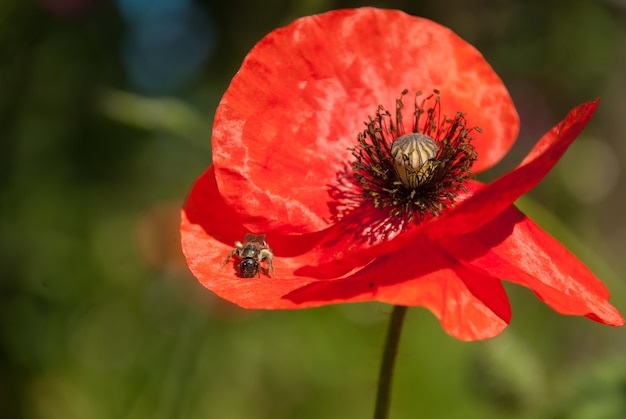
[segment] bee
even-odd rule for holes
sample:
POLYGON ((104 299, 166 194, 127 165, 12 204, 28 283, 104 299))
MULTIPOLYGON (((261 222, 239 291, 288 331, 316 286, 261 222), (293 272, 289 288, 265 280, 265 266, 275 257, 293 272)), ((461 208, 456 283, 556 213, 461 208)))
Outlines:
POLYGON ((233 255, 237 254, 237 259, 235 262, 235 266, 240 276, 244 278, 251 278, 258 274, 259 278, 262 272, 269 276, 270 271, 274 274, 273 257, 273 252, 269 247, 265 240, 265 234, 256 235, 247 233, 244 237, 243 242, 237 241, 234 244, 234 248, 229 253, 221 266, 225 266, 230 260, 233 255), (260 262, 267 261, 267 267, 263 267, 260 262))

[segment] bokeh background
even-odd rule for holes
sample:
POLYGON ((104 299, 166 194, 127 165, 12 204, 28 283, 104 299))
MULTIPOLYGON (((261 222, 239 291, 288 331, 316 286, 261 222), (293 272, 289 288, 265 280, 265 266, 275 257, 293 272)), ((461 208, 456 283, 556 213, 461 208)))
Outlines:
MULTIPOLYGON (((178 245, 178 211, 193 181, 210 162, 211 119, 219 100, 248 50, 266 33, 300 16, 367 3, 343 0, 226 0, 1 0, 0 11, 0 417, 9 419, 200 418, 370 418, 382 345, 390 307, 375 303, 336 306, 293 312, 244 311, 213 296, 188 273, 178 245)), ((509 87, 522 117, 522 131, 513 152, 489 176, 493 177, 516 164, 537 139, 577 104, 600 97, 602 102, 592 122, 549 176, 518 205, 583 259, 607 283, 617 307, 626 313, 626 169, 626 2, 622 0, 588 1, 516 0, 432 1, 398 0, 368 4, 402 9, 446 24, 480 49, 509 87)), ((626 419, 626 331, 554 313, 525 289, 508 285, 514 313, 510 327, 497 339, 466 344, 447 337, 431 314, 420 307, 410 310, 401 344, 391 418, 481 418, 626 419)))

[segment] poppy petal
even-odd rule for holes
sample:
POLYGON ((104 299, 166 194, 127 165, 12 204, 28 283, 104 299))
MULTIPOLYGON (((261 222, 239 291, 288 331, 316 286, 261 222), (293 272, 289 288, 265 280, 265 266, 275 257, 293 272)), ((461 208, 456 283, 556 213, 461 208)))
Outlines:
POLYGON ((473 231, 492 219, 510 206, 521 196, 529 191, 544 178, 586 126, 595 112, 598 104, 598 100, 582 104, 570 111, 566 118, 544 135, 520 164, 517 168, 501 177, 485 187, 475 192, 471 197, 460 203, 455 211, 451 211, 433 222, 429 233, 429 237, 447 237, 451 235, 473 231))
POLYGON ((224 299, 246 308, 271 309, 304 308, 345 301, 340 299, 336 301, 324 300, 309 300, 296 303, 283 297, 293 291, 319 280, 293 273, 311 259, 321 258, 314 246, 317 235, 282 236, 268 233, 267 241, 274 253, 274 261, 275 273, 270 277, 264 274, 254 278, 242 278, 238 276, 232 262, 224 263, 227 256, 232 249, 235 241, 241 241, 246 233, 261 234, 267 231, 250 231, 244 227, 240 216, 230 208, 220 195, 215 178, 214 166, 210 166, 196 181, 185 203, 181 216, 181 244, 190 270, 203 285, 224 299))
POLYGON ((501 80, 477 50, 448 29, 428 20, 407 15, 399 11, 363 8, 336 11, 300 19, 269 34, 252 49, 225 94, 217 110, 213 132, 213 157, 218 185, 223 197, 236 212, 244 216, 245 226, 252 230, 266 229, 283 234, 314 232, 329 227, 331 218, 329 187, 335 183, 337 175, 352 158, 348 149, 356 144, 357 134, 364 129, 363 123, 381 104, 393 110, 402 90, 429 92, 436 88, 440 90, 443 113, 449 117, 464 111, 470 124, 479 126, 484 132, 473 142, 481 158, 473 165, 476 172, 492 166, 506 153, 516 138, 519 122, 513 103, 501 80))
POLYGON ((282 298, 285 294, 309 284, 315 280, 306 277, 297 278, 290 276, 288 280, 281 279, 289 269, 284 259, 279 263, 275 262, 277 278, 269 278, 264 275, 251 278, 241 278, 237 276, 232 263, 223 266, 224 259, 232 247, 216 240, 212 237, 198 224, 192 223, 183 209, 181 230, 183 248, 190 269, 196 278, 207 288, 222 298, 245 308, 255 309, 278 309, 301 308, 321 305, 305 302, 297 304, 282 298))
MULTIPOLYGON (((497 335, 508 323, 510 316, 508 301, 499 280, 458 264, 443 252, 435 250, 436 246, 417 246, 380 258, 363 269, 343 278, 325 282, 293 274, 313 253, 305 253, 292 257, 275 256, 276 274, 270 277, 241 278, 237 276, 232 264, 222 265, 235 240, 240 240, 247 231, 241 224, 240 220, 220 197, 211 166, 196 182, 183 209, 181 225, 182 246, 190 269, 204 286, 225 299, 246 308, 269 309, 287 309, 311 307, 337 303, 377 300, 395 304, 426 306, 439 318, 446 331, 457 338, 468 340, 482 339, 497 335), (420 255, 420 263, 414 263, 416 254, 420 255), (391 278, 379 283, 379 278, 391 278)), ((271 236, 279 242, 287 239, 279 236, 271 236)))
POLYGON ((349 269, 366 264, 375 257, 382 254, 396 251, 426 236, 432 240, 443 239, 472 231, 487 223, 510 206, 522 195, 530 190, 546 175, 588 123, 597 106, 598 101, 583 104, 571 111, 564 120, 545 134, 517 168, 486 186, 477 182, 467 182, 468 194, 461 197, 462 201, 457 204, 455 208, 445 211, 442 215, 405 228, 401 234, 385 237, 371 237, 371 240, 355 240, 366 233, 367 225, 359 224, 359 218, 365 209, 361 209, 352 217, 346 217, 327 230, 327 236, 317 246, 326 248, 325 258, 301 269, 299 273, 314 277, 329 278, 344 275, 349 269), (329 259, 327 255, 342 255, 341 259, 329 259))
MULTIPOLYGON (((192 224, 197 225, 206 231, 210 231, 212 236, 216 241, 224 243, 234 243, 234 241, 239 240, 249 231, 243 228, 243 223, 241 217, 228 206, 221 196, 217 187, 215 176, 215 167, 212 165, 207 168, 195 182, 185 202, 184 207, 185 221, 182 225, 192 224)), ((184 241, 185 245, 189 241, 184 241)), ((183 231, 183 240, 185 234, 183 231)))
MULTIPOLYGON (((246 308, 296 308, 295 304, 280 298, 285 294, 313 281, 308 278, 296 278, 290 273, 303 262, 299 259, 281 258, 280 263, 275 263, 276 278, 290 278, 286 280, 270 279, 264 275, 260 278, 238 278, 231 262, 223 267, 225 258, 233 247, 234 241, 243 239, 244 234, 251 232, 243 227, 241 219, 225 202, 220 196, 215 179, 213 166, 211 166, 195 183, 182 211, 181 222, 181 243, 189 268, 204 286, 223 298, 246 308)), ((299 307, 307 306, 302 303, 299 307)))
MULTIPOLYGON (((242 239, 246 233, 261 234, 268 234, 275 253, 290 257, 300 255, 309 252, 314 245, 324 236, 319 233, 304 235, 282 236, 265 229, 251 230, 245 228, 243 218, 237 213, 225 202, 218 189, 215 176, 215 168, 212 164, 195 182, 184 205, 184 211, 190 223, 199 225, 207 234, 219 242, 231 245, 236 241, 242 239)), ((202 246, 209 246, 205 242, 202 246)))
POLYGON ((499 216, 474 232, 442 241, 443 247, 453 256, 494 276, 530 288, 547 304, 561 314, 582 315, 599 322, 616 326, 624 324, 624 320, 617 310, 608 302, 609 294, 604 285, 574 256, 557 241, 548 235, 515 207, 511 206, 499 216))
POLYGON ((507 325, 511 316, 510 306, 504 290, 499 280, 476 269, 464 266, 439 249, 435 244, 428 245, 415 245, 397 252, 380 257, 363 269, 346 278, 317 282, 298 289, 284 297, 300 304, 312 301, 331 303, 376 300, 396 305, 423 306, 430 310, 440 321, 444 331, 461 340, 473 340, 484 339, 498 335, 507 325))

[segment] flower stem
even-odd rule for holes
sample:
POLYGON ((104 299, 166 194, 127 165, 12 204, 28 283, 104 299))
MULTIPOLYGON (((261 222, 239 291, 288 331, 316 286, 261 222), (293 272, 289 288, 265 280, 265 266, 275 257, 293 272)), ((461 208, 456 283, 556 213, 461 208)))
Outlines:
POLYGON ((399 306, 395 305, 393 309, 388 329, 381 367, 380 369, 375 410, 374 415, 374 419, 387 419, 390 406, 390 399, 395 360, 403 323, 407 310, 407 306, 399 306))

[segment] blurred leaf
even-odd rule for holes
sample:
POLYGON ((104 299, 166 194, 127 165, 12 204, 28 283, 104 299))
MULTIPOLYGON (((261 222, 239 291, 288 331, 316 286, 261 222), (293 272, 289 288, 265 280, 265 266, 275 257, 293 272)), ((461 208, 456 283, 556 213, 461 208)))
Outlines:
POLYGON ((188 104, 172 97, 147 97, 127 92, 111 89, 106 89, 101 92, 98 103, 103 114, 114 120, 139 128, 155 131, 164 131, 188 141, 192 146, 206 149, 209 123, 206 118, 188 104))

